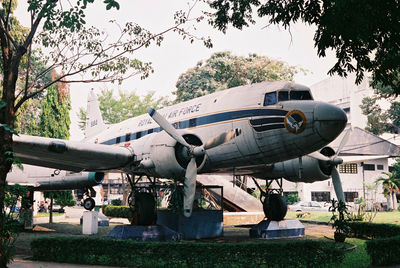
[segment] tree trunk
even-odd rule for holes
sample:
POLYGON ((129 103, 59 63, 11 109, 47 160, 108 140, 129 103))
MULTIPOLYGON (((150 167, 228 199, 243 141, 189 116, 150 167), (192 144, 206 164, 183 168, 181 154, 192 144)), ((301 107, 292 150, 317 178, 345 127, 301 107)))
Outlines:
MULTIPOLYGON (((19 59, 16 63, 15 59, 3 62, 3 75, 4 74, 2 86, 3 86, 1 100, 7 105, 0 109, 0 123, 11 128, 14 128, 14 122, 15 112, 14 107, 16 82, 18 71, 18 65, 16 68, 14 64, 19 63, 19 59)), ((3 144, 0 144, 0 238, 1 247, 5 241, 4 231, 4 210, 5 188, 7 175, 11 168, 13 162, 12 157, 12 133, 3 127, 0 127, 0 140, 3 144)), ((0 251, 0 264, 7 263, 7 257, 0 251)), ((4 54, 3 56, 3 61, 4 61, 4 54)))
POLYGON ((392 193, 393 208, 395 210, 399 209, 398 208, 397 197, 395 192, 392 193))
POLYGON ((50 199, 50 203, 49 218, 49 223, 53 223, 53 196, 52 195, 50 199))
POLYGON ((390 192, 387 196, 387 210, 390 211, 393 209, 392 202, 392 195, 390 192))

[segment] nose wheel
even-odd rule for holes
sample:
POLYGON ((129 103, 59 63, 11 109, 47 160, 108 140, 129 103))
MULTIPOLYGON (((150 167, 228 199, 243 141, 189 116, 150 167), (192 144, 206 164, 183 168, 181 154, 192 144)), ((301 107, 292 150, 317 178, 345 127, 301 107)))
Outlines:
POLYGON ((258 183, 255 178, 252 178, 255 183, 261 194, 260 199, 263 205, 263 209, 265 216, 268 220, 275 221, 279 221, 283 220, 287 213, 287 205, 285 199, 283 198, 282 179, 266 180, 266 190, 263 190, 258 183), (271 186, 274 181, 276 181, 280 189, 272 189, 271 186))
POLYGON ((90 198, 87 198, 84 200, 83 207, 87 210, 91 211, 95 206, 95 200, 93 198, 89 197, 90 198))
POLYGON ((91 197, 95 197, 96 195, 96 194, 95 190, 91 187, 87 189, 85 189, 85 195, 88 196, 88 197, 83 200, 83 206, 86 210, 91 211, 95 206, 95 200, 91 197))

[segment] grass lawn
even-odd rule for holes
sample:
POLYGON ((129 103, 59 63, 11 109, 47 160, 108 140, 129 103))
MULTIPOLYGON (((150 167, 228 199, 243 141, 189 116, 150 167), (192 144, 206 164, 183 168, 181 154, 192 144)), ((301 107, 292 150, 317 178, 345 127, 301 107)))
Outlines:
MULTIPOLYGON (((376 216, 373 221, 373 223, 380 223, 395 224, 400 225, 400 212, 398 211, 394 211, 390 212, 378 212, 376 216)), ((323 222, 329 222, 330 218, 331 218, 332 214, 331 212, 317 211, 312 211, 307 213, 311 214, 297 219, 305 220, 309 220, 323 222)), ((286 218, 287 219, 293 219, 297 218, 296 215, 300 212, 288 211, 286 218)))
MULTIPOLYGON (((37 217, 49 217, 50 213, 48 212, 38 212, 37 215, 37 217)), ((64 213, 54 212, 53 213, 53 217, 60 216, 64 215, 64 213)))
POLYGON ((348 238, 347 237, 346 242, 357 246, 358 247, 354 250, 347 253, 343 262, 337 267, 340 268, 345 268, 352 267, 356 268, 370 267, 371 263, 370 257, 367 253, 366 248, 366 240, 364 240, 353 238, 348 238))

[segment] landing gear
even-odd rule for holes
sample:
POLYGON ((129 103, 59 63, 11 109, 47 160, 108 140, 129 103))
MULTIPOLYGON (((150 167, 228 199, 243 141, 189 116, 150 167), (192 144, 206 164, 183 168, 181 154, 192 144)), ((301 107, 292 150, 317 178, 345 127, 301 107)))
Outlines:
POLYGON ((279 221, 283 220, 286 215, 287 211, 287 205, 285 200, 282 195, 283 191, 282 186, 282 179, 266 180, 266 189, 265 191, 260 187, 254 177, 253 180, 260 191, 261 194, 260 199, 263 205, 264 214, 268 220, 279 221), (271 186, 274 181, 276 181, 280 189, 272 189, 271 186))
POLYGON ((138 183, 142 176, 139 176, 136 180, 134 176, 127 175, 128 179, 131 186, 131 191, 128 198, 128 203, 130 207, 132 213, 132 217, 130 221, 132 225, 153 225, 157 222, 157 218, 156 194, 155 177, 153 181, 148 177, 146 178, 151 182, 151 186, 138 186, 138 183))
POLYGON ((87 189, 85 189, 85 195, 88 196, 88 197, 83 200, 83 207, 87 210, 92 211, 95 206, 95 200, 91 197, 95 197, 96 195, 96 194, 95 190, 91 187, 87 189))
POLYGON ((90 198, 86 198, 83 203, 83 207, 87 210, 91 211, 95 206, 95 200, 93 198, 89 197, 90 198))

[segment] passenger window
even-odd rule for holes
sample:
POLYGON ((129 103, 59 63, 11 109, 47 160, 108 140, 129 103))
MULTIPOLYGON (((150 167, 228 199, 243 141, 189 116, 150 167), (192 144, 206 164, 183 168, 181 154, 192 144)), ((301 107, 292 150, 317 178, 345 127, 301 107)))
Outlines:
POLYGON ((193 118, 189 120, 189 127, 195 127, 197 125, 196 122, 196 118, 193 118))
POLYGON ((264 106, 273 105, 277 103, 276 94, 276 92, 273 92, 265 94, 264 105, 264 106))
POLYGON ((126 133, 125 140, 126 142, 131 140, 131 135, 129 132, 127 135, 126 133))
POLYGON ((279 102, 283 101, 287 101, 289 98, 289 92, 287 91, 279 91, 278 94, 278 100, 279 102))
POLYGON ((294 90, 290 92, 290 100, 312 100, 312 99, 311 95, 309 91, 294 91, 294 90))

